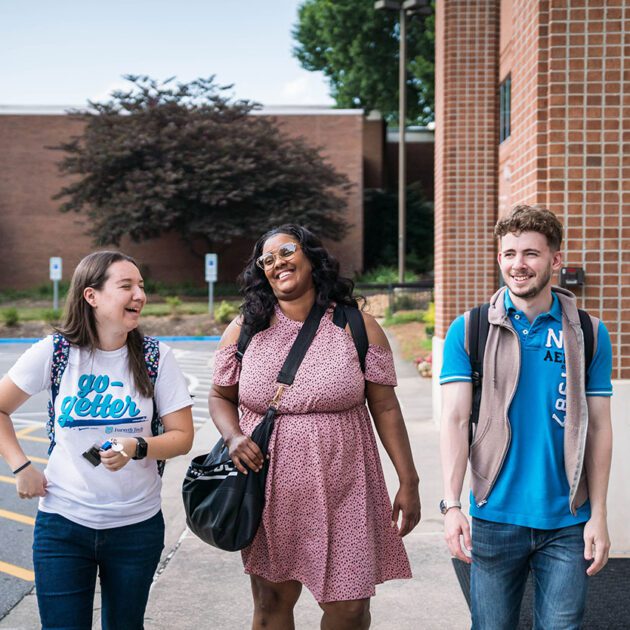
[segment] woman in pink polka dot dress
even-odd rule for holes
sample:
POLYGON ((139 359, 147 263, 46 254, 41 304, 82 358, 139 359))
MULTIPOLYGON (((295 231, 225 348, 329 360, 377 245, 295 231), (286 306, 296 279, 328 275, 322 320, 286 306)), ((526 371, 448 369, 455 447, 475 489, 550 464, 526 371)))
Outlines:
POLYGON ((369 628, 370 622, 369 602, 376 585, 387 580, 412 577, 402 539, 420 520, 418 481, 405 426, 393 388, 396 384, 392 355, 382 329, 371 316, 363 313, 369 344, 363 374, 351 333, 332 321, 332 304, 355 305, 352 282, 339 276, 339 266, 313 234, 300 226, 286 225, 267 233, 259 240, 242 277, 244 299, 242 314, 227 327, 215 359, 214 382, 209 399, 212 418, 228 446, 233 461, 240 470, 260 470, 264 460, 258 446, 249 438, 277 389, 276 377, 315 300, 330 305, 291 386, 282 397, 269 449, 270 461, 262 523, 252 544, 242 552, 246 574, 250 574, 254 603, 253 628, 271 627, 277 630, 294 628, 293 609, 304 584, 313 594, 323 610, 322 629, 369 628), (377 431, 399 475, 400 485, 392 507, 387 492, 366 402, 366 397, 377 431), (241 363, 236 358, 236 345, 242 324, 255 333, 241 363))

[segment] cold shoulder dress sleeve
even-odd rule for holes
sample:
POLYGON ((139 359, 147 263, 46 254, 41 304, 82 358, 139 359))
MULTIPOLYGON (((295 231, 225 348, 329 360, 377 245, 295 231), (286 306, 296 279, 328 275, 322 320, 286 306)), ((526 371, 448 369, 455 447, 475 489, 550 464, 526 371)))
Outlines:
MULTIPOLYGON (((365 402, 365 380, 386 385, 396 385, 396 379, 391 351, 379 346, 370 345, 366 358, 365 376, 361 371, 355 346, 349 334, 324 317, 292 385, 283 396, 270 445, 270 465, 266 488, 266 502, 261 525, 252 544, 242 552, 245 571, 273 582, 296 580, 305 585, 320 603, 373 597, 376 585, 387 580, 411 577, 409 562, 401 539, 391 526, 391 503, 388 496, 371 421, 365 402)), ((275 392, 276 377, 302 325, 285 317, 277 307, 277 323, 253 337, 240 365, 234 356, 236 346, 227 346, 216 353, 214 383, 220 385, 239 384, 240 425, 244 433, 250 434, 261 418, 275 392)))

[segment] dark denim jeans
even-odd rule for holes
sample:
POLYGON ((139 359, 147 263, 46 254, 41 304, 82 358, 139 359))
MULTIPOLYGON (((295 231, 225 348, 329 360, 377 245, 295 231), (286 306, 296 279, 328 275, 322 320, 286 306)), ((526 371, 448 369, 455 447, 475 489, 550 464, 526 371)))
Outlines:
POLYGON ((506 524, 490 522, 473 517, 472 532, 472 554, 471 589, 473 630, 514 630, 518 625, 521 602, 529 570, 532 572, 535 599, 534 630, 577 630, 580 626, 584 612, 588 578, 586 574, 588 563, 584 558, 583 523, 555 530, 541 530, 506 524))
POLYGON ((98 530, 79 525, 59 515, 39 511, 35 523, 33 554, 37 599, 43 629, 91 630, 92 616, 97 569, 100 577, 102 606, 102 628, 106 630, 138 630, 143 628, 143 619, 150 587, 164 544, 164 521, 161 511, 146 521, 127 526, 98 530))

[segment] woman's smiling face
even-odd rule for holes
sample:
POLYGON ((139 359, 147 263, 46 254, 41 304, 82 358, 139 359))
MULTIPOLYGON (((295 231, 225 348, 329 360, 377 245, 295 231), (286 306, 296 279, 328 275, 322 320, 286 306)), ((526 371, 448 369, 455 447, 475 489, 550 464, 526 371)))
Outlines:
POLYGON ((264 272, 276 298, 288 300, 300 297, 309 290, 313 288, 312 265, 300 246, 299 242, 295 237, 280 233, 269 238, 263 245, 262 256, 270 253, 274 255, 273 263, 264 267, 264 272), (295 253, 287 257, 278 256, 278 250, 288 243, 292 243, 297 245, 295 253))
POLYGON ((118 333, 127 333, 137 327, 141 312, 146 302, 143 279, 137 267, 129 261, 119 261, 110 265, 107 271, 107 278, 101 289, 87 288, 84 292, 85 299, 93 306, 98 328, 106 328, 118 333))

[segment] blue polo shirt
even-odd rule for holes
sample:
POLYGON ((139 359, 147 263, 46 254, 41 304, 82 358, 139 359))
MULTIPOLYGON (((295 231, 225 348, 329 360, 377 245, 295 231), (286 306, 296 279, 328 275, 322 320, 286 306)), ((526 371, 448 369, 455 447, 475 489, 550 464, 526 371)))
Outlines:
MULTIPOLYGON (((564 421, 566 409, 566 379, 562 331, 562 314, 560 302, 554 293, 550 311, 540 314, 531 324, 524 313, 515 308, 507 290, 504 295, 506 311, 519 338, 521 350, 521 365, 518 385, 508 413, 511 429, 511 442, 502 468, 485 505, 478 507, 471 492, 471 515, 486 520, 543 529, 554 529, 584 522, 590 518, 590 506, 588 502, 579 508, 576 517, 569 510, 569 486, 564 468, 564 421)), ((470 359, 465 349, 465 323, 462 315, 452 323, 445 341, 443 365, 440 377, 440 384, 458 381, 471 381, 470 359)), ((600 321, 597 339, 597 347, 587 374, 586 396, 611 396, 612 350, 608 330, 600 321)))

